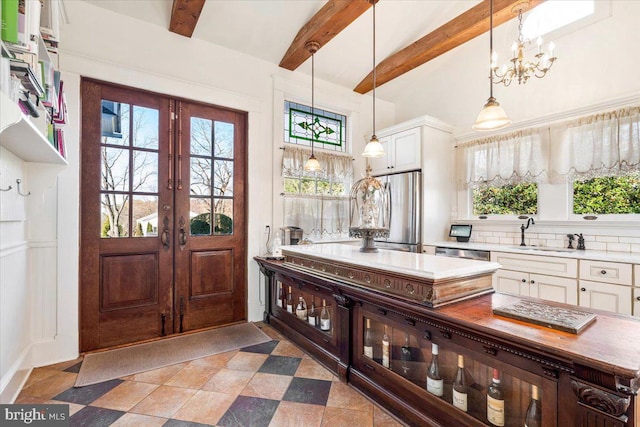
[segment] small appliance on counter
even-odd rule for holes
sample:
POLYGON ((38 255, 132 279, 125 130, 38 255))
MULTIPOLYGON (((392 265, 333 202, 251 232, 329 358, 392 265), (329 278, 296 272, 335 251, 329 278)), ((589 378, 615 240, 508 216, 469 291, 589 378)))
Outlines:
POLYGON ((455 237, 457 242, 467 242, 470 240, 472 225, 468 224, 452 224, 449 233, 449 237, 455 237))
POLYGON ((302 241, 303 237, 303 229, 298 227, 292 226, 288 226, 281 228, 281 245, 298 245, 302 241))

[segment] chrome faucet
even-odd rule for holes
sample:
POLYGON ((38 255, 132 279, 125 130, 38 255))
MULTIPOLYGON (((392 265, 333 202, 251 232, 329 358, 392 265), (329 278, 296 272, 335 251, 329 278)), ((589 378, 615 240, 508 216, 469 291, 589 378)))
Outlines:
POLYGON ((525 241, 525 230, 529 228, 530 225, 534 225, 535 223, 533 218, 529 217, 527 220, 526 225, 524 224, 521 225, 521 242, 520 246, 526 246, 525 241))

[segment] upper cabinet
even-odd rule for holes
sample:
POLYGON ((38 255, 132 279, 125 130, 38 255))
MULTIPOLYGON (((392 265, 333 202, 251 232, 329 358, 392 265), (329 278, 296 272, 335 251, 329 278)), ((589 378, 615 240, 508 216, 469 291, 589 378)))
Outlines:
POLYGON ((370 159, 370 164, 372 168, 372 175, 381 175, 419 169, 421 168, 421 128, 413 128, 388 135, 380 137, 380 141, 384 148, 385 152, 385 156, 378 158, 374 158, 370 159))

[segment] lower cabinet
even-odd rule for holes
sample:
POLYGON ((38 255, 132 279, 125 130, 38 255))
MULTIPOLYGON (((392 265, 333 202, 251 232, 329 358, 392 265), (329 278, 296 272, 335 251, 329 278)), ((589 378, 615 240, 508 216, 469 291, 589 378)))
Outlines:
POLYGON ((577 280, 569 278, 527 273, 523 272, 507 270, 498 270, 493 277, 494 289, 498 292, 514 295, 534 297, 552 301, 576 305, 578 302, 578 287, 577 280))
POLYGON ((632 313, 632 294, 633 288, 629 286, 589 281, 580 279, 579 284, 580 289, 579 302, 579 306, 631 315, 632 313))

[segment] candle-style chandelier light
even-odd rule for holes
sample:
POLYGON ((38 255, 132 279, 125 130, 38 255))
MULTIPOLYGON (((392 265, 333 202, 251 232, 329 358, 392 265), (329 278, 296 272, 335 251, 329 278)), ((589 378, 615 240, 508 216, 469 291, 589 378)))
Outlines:
POLYGON ((491 65, 494 77, 493 82, 495 84, 503 83, 506 87, 510 85, 512 81, 517 80, 519 84, 524 84, 532 76, 539 78, 543 78, 551 68, 557 59, 554 55, 554 45, 552 41, 549 45, 549 53, 542 51, 542 39, 539 35, 537 39, 537 51, 534 61, 527 61, 524 57, 524 50, 531 41, 523 37, 522 30, 522 16, 529 6, 528 2, 523 2, 516 5, 511 11, 518 13, 519 26, 518 27, 518 37, 512 46, 512 50, 513 56, 510 60, 510 64, 506 65, 501 68, 496 65, 497 59, 495 52, 492 53, 492 61, 491 65))

